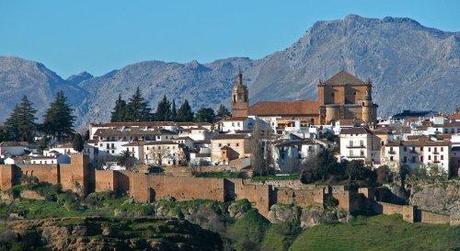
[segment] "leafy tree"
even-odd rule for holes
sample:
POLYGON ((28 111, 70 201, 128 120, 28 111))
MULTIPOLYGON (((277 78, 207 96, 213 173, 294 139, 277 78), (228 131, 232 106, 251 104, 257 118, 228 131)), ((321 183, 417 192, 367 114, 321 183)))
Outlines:
POLYGON ((40 152, 44 152, 42 151, 47 148, 49 143, 49 141, 48 137, 44 136, 39 140, 38 144, 38 148, 40 152))
POLYGON ((116 102, 115 101, 115 106, 111 114, 111 122, 115 122, 126 121, 127 117, 127 106, 126 101, 122 99, 121 94, 119 94, 119 96, 116 102))
POLYGON ((177 121, 187 122, 189 121, 193 121, 193 113, 191 108, 188 102, 188 100, 185 100, 183 104, 180 107, 177 113, 177 121))
POLYGON ((341 165, 330 151, 326 149, 324 149, 317 155, 307 160, 303 165, 301 173, 301 179, 303 183, 308 183, 319 180, 324 181, 328 176, 333 175, 341 175, 342 170, 341 165))
POLYGON ((177 120, 177 112, 175 100, 173 100, 171 110, 171 115, 170 120, 175 121, 177 120))
POLYGON ((231 115, 230 111, 222 104, 221 104, 218 109, 217 113, 217 117, 222 118, 226 117, 231 115))
POLYGON ((84 141, 82 137, 79 133, 76 133, 74 136, 72 143, 73 149, 76 151, 81 152, 84 148, 84 141))
POLYGON ((32 142, 37 128, 35 122, 36 118, 35 117, 36 109, 32 108, 32 103, 28 100, 27 96, 23 96, 20 103, 15 106, 9 118, 6 120, 5 125, 7 131, 7 135, 13 140, 18 141, 25 141, 32 142))
POLYGON ((252 157, 251 158, 251 165, 253 169, 255 174, 261 176, 270 174, 273 168, 272 147, 271 143, 272 133, 271 129, 263 129, 258 121, 254 126, 249 146, 252 157))
POLYGON ((44 117, 43 128, 46 133, 51 136, 57 137, 58 140, 60 140, 64 137, 73 135, 73 124, 76 118, 72 115, 73 111, 65 96, 63 91, 59 91, 56 95, 55 100, 51 104, 44 117))
POLYGON ((166 121, 171 119, 171 115, 172 113, 171 108, 171 104, 169 100, 167 98, 165 94, 162 99, 158 104, 157 110, 155 114, 155 119, 159 121, 166 121))
POLYGON ((213 109, 211 108, 200 108, 195 114, 195 121, 198 122, 207 122, 211 123, 215 121, 215 117, 216 117, 213 109))
POLYGON ((129 151, 130 150, 124 150, 117 158, 117 163, 118 165, 126 167, 127 170, 132 170, 134 167, 136 163, 136 157, 135 159, 129 151))
POLYGON ((364 165, 363 161, 353 160, 354 161, 347 162, 346 165, 345 171, 349 178, 349 179, 354 181, 358 180, 367 181, 371 184, 375 184, 376 178, 376 174, 367 167, 364 165))
POLYGON ((8 141, 10 138, 9 133, 6 127, 4 126, 0 126, 0 140, 1 142, 6 141, 8 141))
POLYGON ((140 90, 138 86, 136 90, 136 91, 131 98, 130 98, 126 109, 127 113, 125 117, 125 121, 147 121, 151 120, 151 116, 150 109, 147 103, 144 99, 140 90))

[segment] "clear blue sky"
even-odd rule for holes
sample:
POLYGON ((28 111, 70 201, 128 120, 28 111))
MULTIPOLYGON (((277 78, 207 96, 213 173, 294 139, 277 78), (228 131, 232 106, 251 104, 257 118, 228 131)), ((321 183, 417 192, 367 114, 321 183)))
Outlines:
POLYGON ((201 63, 232 56, 247 56, 253 58, 260 58, 274 51, 286 48, 298 39, 316 20, 326 20, 339 19, 351 13, 367 17, 410 17, 427 26, 449 31, 460 31, 460 1, 456 0, 447 1, 357 0, 282 1, 262 0, 229 0, 225 1, 215 0, 166 0, 162 1, 132 0, 121 1, 113 0, 28 0, 0 0, 0 55, 13 55, 41 62, 64 77, 86 70, 95 75, 101 75, 111 70, 120 68, 127 64, 145 60, 158 60, 182 62, 188 62, 196 58, 201 63))

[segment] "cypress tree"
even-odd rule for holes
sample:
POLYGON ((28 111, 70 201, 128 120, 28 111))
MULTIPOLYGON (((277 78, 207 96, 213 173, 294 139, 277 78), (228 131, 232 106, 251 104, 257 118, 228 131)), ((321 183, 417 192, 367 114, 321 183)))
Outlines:
POLYGON ((126 108, 127 113, 125 117, 125 121, 147 121, 151 120, 150 108, 149 108, 147 103, 144 99, 140 90, 138 86, 136 90, 136 91, 132 97, 130 98, 126 108))
POLYGON ((159 121, 166 121, 171 119, 171 115, 172 113, 171 108, 171 104, 167 98, 165 94, 163 97, 163 98, 158 104, 157 110, 155 114, 155 119, 159 121))
POLYGON ((44 116, 43 129, 48 135, 56 137, 59 141, 64 137, 70 136, 74 133, 73 129, 73 125, 75 118, 72 114, 73 110, 67 100, 65 96, 63 91, 59 91, 56 95, 55 99, 50 105, 44 116))
POLYGON ((122 99, 121 94, 119 94, 119 96, 116 102, 115 101, 115 106, 111 114, 111 122, 117 122, 124 121, 128 118, 126 118, 127 111, 127 106, 126 101, 122 99))
POLYGON ((28 100, 27 96, 23 96, 20 103, 15 106, 10 116, 5 123, 7 134, 12 140, 19 141, 25 141, 32 142, 35 134, 37 127, 35 123, 36 118, 35 117, 36 109, 32 108, 32 103, 28 100))
POLYGON ((175 121, 177 120, 177 111, 176 107, 175 100, 173 100, 172 105, 171 111, 171 115, 170 120, 175 121))
POLYGON ((75 151, 81 152, 84 148, 84 141, 82 137, 79 133, 76 133, 74 136, 72 143, 72 146, 75 151))
POLYGON ((192 121, 193 121, 193 113, 191 108, 187 100, 186 99, 179 109, 177 113, 177 121, 187 122, 192 121))

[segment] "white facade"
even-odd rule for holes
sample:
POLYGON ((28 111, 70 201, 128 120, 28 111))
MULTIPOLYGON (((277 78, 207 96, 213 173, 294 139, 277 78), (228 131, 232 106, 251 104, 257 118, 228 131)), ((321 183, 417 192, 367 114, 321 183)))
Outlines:
POLYGON ((375 165, 380 164, 380 139, 376 136, 369 130, 361 127, 362 128, 356 128, 342 129, 340 136, 340 158, 348 160, 361 160, 368 164, 375 165))
POLYGON ((448 174, 450 170, 450 163, 451 147, 448 142, 438 142, 428 141, 412 140, 410 141, 405 141, 387 144, 384 148, 382 156, 382 164, 385 164, 395 171, 398 171, 402 165, 406 165, 412 169, 417 167, 431 165, 437 165, 444 169, 448 174))

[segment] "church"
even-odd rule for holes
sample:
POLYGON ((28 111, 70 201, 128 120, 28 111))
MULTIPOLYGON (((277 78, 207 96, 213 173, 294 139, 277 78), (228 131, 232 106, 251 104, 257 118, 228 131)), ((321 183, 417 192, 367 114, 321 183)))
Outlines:
POLYGON ((351 120, 362 123, 369 124, 376 122, 377 109, 377 105, 372 102, 372 84, 370 80, 363 81, 345 71, 340 71, 329 79, 325 81, 319 80, 317 87, 317 92, 318 96, 316 100, 274 101, 260 101, 250 106, 248 96, 248 88, 243 82, 243 76, 240 71, 233 84, 232 95, 232 120, 236 120, 254 116, 260 118, 276 117, 278 126, 285 126, 290 127, 295 121, 300 122, 300 127, 306 127, 309 125, 322 125, 334 123, 343 120, 351 120))

